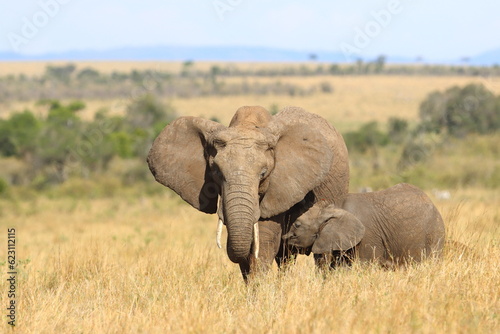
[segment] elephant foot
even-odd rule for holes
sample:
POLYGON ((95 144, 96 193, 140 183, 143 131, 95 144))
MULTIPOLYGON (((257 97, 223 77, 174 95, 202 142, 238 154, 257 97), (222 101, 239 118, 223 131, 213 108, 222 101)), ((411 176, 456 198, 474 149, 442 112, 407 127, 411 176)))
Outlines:
POLYGON ((239 264, 240 269, 243 279, 247 284, 251 279, 257 275, 268 272, 270 268, 273 260, 269 261, 264 261, 260 259, 256 259, 253 255, 247 261, 239 264))
POLYGON ((250 266, 249 262, 245 262, 243 263, 239 263, 240 270, 243 278, 246 284, 247 282, 248 284, 248 278, 250 274, 250 266))

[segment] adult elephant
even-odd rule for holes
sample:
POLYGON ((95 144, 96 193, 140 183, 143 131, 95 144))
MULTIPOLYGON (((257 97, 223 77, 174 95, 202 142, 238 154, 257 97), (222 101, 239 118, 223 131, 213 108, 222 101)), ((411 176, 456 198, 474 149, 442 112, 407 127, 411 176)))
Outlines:
POLYGON ((227 226, 227 252, 231 261, 239 264, 244 278, 255 269, 269 267, 275 258, 279 265, 292 251, 282 244, 281 235, 287 232, 291 223, 318 199, 341 203, 348 191, 349 173, 347 148, 342 137, 325 119, 297 107, 287 107, 273 117, 267 110, 258 106, 245 106, 237 110, 228 127, 213 121, 197 117, 180 117, 164 128, 154 142, 148 156, 149 168, 158 182, 172 189, 196 209, 206 213, 218 213, 219 221, 227 226))

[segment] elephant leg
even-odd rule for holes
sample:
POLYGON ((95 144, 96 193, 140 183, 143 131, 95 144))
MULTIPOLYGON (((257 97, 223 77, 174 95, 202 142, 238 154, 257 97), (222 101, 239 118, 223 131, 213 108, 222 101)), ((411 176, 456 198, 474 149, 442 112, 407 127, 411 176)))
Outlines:
POLYGON ((296 256, 299 252, 297 248, 289 246, 282 241, 281 241, 275 260, 278 266, 279 269, 288 263, 293 263, 295 260, 296 256))
POLYGON ((239 263, 240 270, 243 278, 246 283, 248 283, 248 278, 250 274, 250 262, 248 261, 244 261, 246 262, 239 263))
POLYGON ((351 266, 354 256, 354 251, 355 250, 351 249, 347 251, 334 251, 330 253, 324 254, 314 254, 315 263, 318 269, 323 270, 331 269, 335 269, 340 266, 351 266))
MULTIPOLYGON (((311 192, 306 195, 302 201, 294 205, 291 209, 284 213, 276 216, 276 220, 280 222, 281 228, 281 234, 283 235, 287 233, 292 225, 298 217, 308 210, 314 203, 314 194, 311 192)), ((275 258, 275 260, 279 269, 291 261, 291 263, 295 262, 296 256, 299 252, 297 248, 289 245, 287 243, 280 239, 279 248, 275 258)), ((310 255, 310 249, 301 251, 300 252, 302 254, 310 255)))
POLYGON ((351 266, 355 256, 355 251, 354 249, 350 249, 346 251, 333 251, 332 254, 332 260, 330 266, 331 269, 336 269, 337 267, 344 266, 351 266))
POLYGON ((324 254, 313 254, 316 267, 316 269, 325 279, 327 274, 330 270, 333 262, 333 254, 331 253, 328 253, 324 254))
POLYGON ((252 253, 250 256, 248 262, 244 262, 239 264, 243 278, 247 281, 252 275, 267 271, 271 268, 273 260, 278 252, 281 240, 281 225, 275 221, 269 220, 259 221, 259 254, 257 260, 252 253))
POLYGON ((330 268, 331 265, 334 260, 333 257, 332 253, 329 253, 325 254, 314 254, 314 258, 315 264, 318 269, 322 269, 322 270, 330 268))
POLYGON ((275 221, 269 220, 259 221, 259 236, 260 240, 259 249, 259 257, 256 263, 256 271, 265 271, 269 270, 272 264, 273 260, 278 253, 281 240, 281 225, 275 221))

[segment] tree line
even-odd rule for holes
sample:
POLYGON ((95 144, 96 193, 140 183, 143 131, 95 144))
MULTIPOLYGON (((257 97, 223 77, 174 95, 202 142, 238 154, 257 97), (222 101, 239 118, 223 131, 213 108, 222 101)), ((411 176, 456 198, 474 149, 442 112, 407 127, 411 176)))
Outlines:
POLYGON ((127 72, 102 73, 91 67, 79 69, 75 64, 58 65, 48 65, 41 76, 28 76, 24 74, 0 76, 0 101, 26 101, 51 98, 56 99, 104 99, 127 98, 135 88, 144 86, 149 92, 166 98, 173 97, 223 96, 228 95, 279 95, 298 96, 319 93, 333 93, 333 88, 327 81, 305 85, 297 85, 281 81, 278 77, 303 76, 382 75, 430 75, 437 76, 456 75, 490 77, 500 77, 500 66, 481 67, 469 66, 421 65, 386 65, 385 57, 381 56, 372 61, 359 60, 351 64, 334 64, 317 63, 277 66, 272 68, 260 67, 252 67, 246 68, 232 64, 214 65, 205 70, 199 69, 193 61, 184 62, 179 71, 132 70, 127 72), (249 79, 253 77, 277 77, 274 81, 262 82, 249 79), (227 80, 230 78, 238 78, 241 80, 227 80))

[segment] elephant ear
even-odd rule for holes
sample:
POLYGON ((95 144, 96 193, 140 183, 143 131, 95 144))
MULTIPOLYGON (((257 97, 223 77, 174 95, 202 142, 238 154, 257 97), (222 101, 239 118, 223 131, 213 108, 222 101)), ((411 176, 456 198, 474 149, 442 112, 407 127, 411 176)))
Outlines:
POLYGON ((266 218, 271 217, 285 211, 303 199, 307 193, 319 185, 329 173, 333 160, 333 154, 326 139, 321 133, 320 122, 325 122, 323 118, 296 107, 287 107, 274 117, 269 125, 268 130, 279 138, 275 148, 275 166, 269 177, 269 186, 260 203, 261 217, 266 218))
POLYGON ((205 155, 206 138, 209 134, 219 131, 225 127, 219 123, 196 117, 181 117, 165 127, 155 140, 149 152, 147 160, 150 170, 158 182, 172 189, 187 202, 200 211, 208 213, 215 213, 217 209, 217 199, 219 191, 218 185, 212 179, 205 155))
POLYGON ((359 243, 365 234, 365 227, 353 214, 341 209, 337 209, 332 206, 329 206, 323 210, 321 217, 322 223, 319 229, 318 236, 315 241, 312 248, 312 252, 316 254, 322 254, 337 250, 344 251, 353 247, 359 243))

